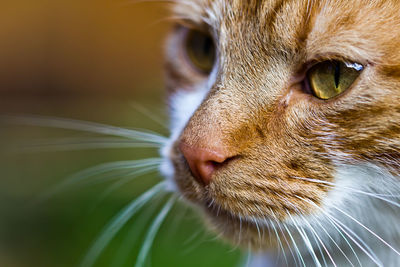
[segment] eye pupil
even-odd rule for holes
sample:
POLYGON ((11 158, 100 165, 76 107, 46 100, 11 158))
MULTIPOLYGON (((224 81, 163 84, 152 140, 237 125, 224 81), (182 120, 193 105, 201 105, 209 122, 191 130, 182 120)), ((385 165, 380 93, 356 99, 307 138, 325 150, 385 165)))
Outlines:
POLYGON ((334 76, 335 82, 335 87, 337 88, 339 87, 340 77, 340 63, 336 63, 335 66, 335 72, 334 76))
POLYGON ((190 61, 194 67, 201 72, 206 73, 206 74, 210 73, 214 64, 215 58, 215 48, 213 40, 211 36, 206 33, 200 31, 194 30, 189 30, 186 42, 186 52, 190 61))
POLYGON ((204 38, 203 45, 203 51, 204 55, 208 55, 210 52, 212 44, 212 40, 211 42, 210 38, 204 38))

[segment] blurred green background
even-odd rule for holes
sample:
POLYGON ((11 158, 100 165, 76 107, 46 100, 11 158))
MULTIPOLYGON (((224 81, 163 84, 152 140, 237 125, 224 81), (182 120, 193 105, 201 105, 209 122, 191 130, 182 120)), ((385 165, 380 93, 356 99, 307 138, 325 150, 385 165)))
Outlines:
MULTIPOLYGON (((162 51, 163 41, 169 26, 168 7, 166 3, 111 0, 64 0, 60 1, 42 0, 15 0, 3 2, 0 20, 0 116, 0 171, 0 266, 79 266, 92 243, 100 234, 105 225, 127 204, 162 179, 156 172, 140 176, 110 192, 118 181, 116 172, 110 181, 98 183, 93 176, 91 182, 66 188, 44 202, 37 202, 38 197, 76 172, 106 162, 141 159, 158 156, 158 150, 153 148, 107 148, 72 150, 71 140, 97 140, 102 136, 77 131, 21 125, 4 121, 4 115, 41 115, 90 121, 130 128, 148 129, 167 136, 168 117, 166 113, 162 76, 162 51), (164 125, 150 118, 148 113, 160 119, 164 125)), ((239 251, 219 241, 205 229, 198 214, 192 208, 177 202, 162 225, 146 260, 146 266, 236 266, 242 257, 239 251)), ((169 196, 159 196, 145 206, 127 223, 106 248, 94 266, 134 266, 148 229, 169 196)))

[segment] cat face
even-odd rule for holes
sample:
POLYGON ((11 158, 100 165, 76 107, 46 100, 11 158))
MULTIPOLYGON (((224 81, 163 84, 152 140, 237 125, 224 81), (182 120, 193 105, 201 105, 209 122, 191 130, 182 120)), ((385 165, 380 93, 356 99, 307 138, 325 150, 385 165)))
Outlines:
POLYGON ((211 226, 219 233, 237 243, 258 248, 268 246, 270 239, 260 237, 260 229, 268 229, 277 224, 292 224, 294 217, 307 221, 333 211, 332 205, 356 204, 356 198, 346 189, 355 186, 388 188, 380 179, 378 187, 377 172, 393 178, 399 174, 400 110, 400 16, 400 3, 395 1, 250 1, 195 0, 191 1, 176 1, 173 11, 180 20, 167 41, 166 69, 172 125, 170 142, 163 152, 165 159, 162 171, 185 198, 203 208, 211 226))

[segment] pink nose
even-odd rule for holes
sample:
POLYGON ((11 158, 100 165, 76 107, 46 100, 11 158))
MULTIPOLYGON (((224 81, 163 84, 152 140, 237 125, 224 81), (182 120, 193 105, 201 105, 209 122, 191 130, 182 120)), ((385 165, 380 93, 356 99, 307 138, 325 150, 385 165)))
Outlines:
POLYGON ((180 143, 179 147, 189 165, 191 171, 196 180, 202 184, 207 185, 211 182, 213 174, 218 167, 228 159, 222 151, 218 151, 218 149, 211 149, 199 148, 190 146, 183 143, 180 143))

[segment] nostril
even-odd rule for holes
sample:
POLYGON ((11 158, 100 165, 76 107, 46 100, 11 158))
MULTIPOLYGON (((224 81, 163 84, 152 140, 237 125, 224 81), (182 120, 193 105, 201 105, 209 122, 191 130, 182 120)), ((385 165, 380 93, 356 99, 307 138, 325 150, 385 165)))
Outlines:
POLYGON ((217 169, 225 165, 232 160, 235 160, 233 159, 237 158, 237 156, 232 156, 234 157, 227 157, 224 161, 220 162, 214 161, 209 161, 209 164, 212 164, 215 169, 217 169))
POLYGON ((212 149, 204 148, 200 148, 192 146, 187 145, 183 143, 180 143, 179 147, 188 164, 191 171, 196 180, 202 184, 207 185, 211 182, 213 174, 217 169, 223 165, 226 161, 230 159, 221 149, 216 148, 212 149))

